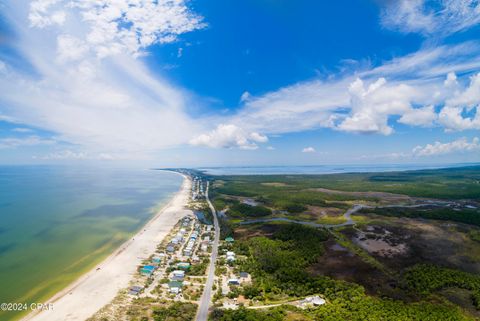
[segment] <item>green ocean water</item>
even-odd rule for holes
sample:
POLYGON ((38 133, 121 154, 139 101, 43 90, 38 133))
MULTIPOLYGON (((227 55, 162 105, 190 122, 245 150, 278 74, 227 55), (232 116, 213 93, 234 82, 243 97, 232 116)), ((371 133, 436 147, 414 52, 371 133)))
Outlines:
MULTIPOLYGON (((0 303, 5 302, 35 303, 44 301, 80 276, 111 253, 145 224, 159 207, 166 203, 180 189, 182 177, 174 173, 149 170, 36 166, 0 166, 0 303)), ((20 317, 22 313, 0 312, 0 320, 11 320, 20 317)))

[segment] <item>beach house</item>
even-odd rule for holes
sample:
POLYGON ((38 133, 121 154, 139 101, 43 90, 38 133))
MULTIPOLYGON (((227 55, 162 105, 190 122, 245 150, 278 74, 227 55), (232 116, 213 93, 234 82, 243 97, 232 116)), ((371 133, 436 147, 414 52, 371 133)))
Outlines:
POLYGON ((171 278, 172 280, 183 281, 183 280, 185 276, 185 271, 181 270, 176 270, 172 272, 172 276, 171 278))
POLYGON ((173 253, 175 252, 175 248, 173 244, 171 244, 171 243, 167 245, 166 250, 168 253, 173 253))
POLYGON ((152 274, 154 271, 156 267, 152 265, 145 265, 145 267, 144 265, 140 271, 141 274, 148 275, 148 276, 152 274))
POLYGON ((229 262, 234 262, 235 260, 235 253, 231 251, 228 251, 226 254, 226 261, 229 262))
POLYGON ((128 294, 133 295, 138 295, 143 289, 143 287, 139 286, 134 286, 130 287, 128 294))
POLYGON ((303 308, 308 308, 308 307, 324 305, 326 302, 324 299, 319 296, 309 296, 311 297, 306 297, 304 300, 300 301, 300 306, 303 308))
POLYGON ((174 294, 178 294, 180 293, 183 286, 183 282, 179 281, 172 281, 168 283, 169 291, 169 293, 174 294))
POLYGON ((231 278, 228 280, 228 284, 231 285, 239 285, 240 283, 238 279, 236 278, 231 278))
POLYGON ((191 266, 190 263, 186 262, 179 262, 181 263, 177 263, 177 268, 180 270, 188 270, 190 267, 191 266))

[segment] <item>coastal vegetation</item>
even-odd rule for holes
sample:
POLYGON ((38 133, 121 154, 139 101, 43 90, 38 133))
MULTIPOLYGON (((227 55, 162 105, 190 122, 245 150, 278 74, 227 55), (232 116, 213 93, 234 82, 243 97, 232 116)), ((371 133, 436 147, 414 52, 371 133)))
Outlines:
POLYGON ((263 197, 274 205, 282 200, 295 201, 301 204, 324 204, 321 201, 359 199, 351 195, 331 194, 310 189, 320 188, 351 192, 367 192, 372 191, 394 193, 417 197, 429 197, 445 199, 480 199, 480 166, 469 166, 471 167, 379 173, 356 173, 317 175, 271 175, 219 176, 214 178, 219 184, 216 191, 222 194, 249 197, 263 197))
POLYGON ((197 309, 197 305, 192 303, 184 302, 175 302, 167 306, 161 307, 154 309, 153 314, 153 321, 190 321, 194 320, 196 313, 197 309))
POLYGON ((122 306, 121 302, 116 302, 117 306, 116 309, 120 309, 120 311, 116 311, 116 313, 110 312, 111 317, 91 318, 88 320, 116 320, 122 317, 126 317, 126 320, 133 321, 142 321, 146 320, 153 321, 192 321, 195 317, 197 309, 197 305, 189 302, 169 302, 165 300, 160 300, 147 297, 145 298, 138 298, 134 300, 125 307, 122 306))
POLYGON ((236 310, 216 309, 211 316, 212 320, 445 320, 471 320, 480 318, 480 297, 479 290, 480 254, 479 233, 480 166, 455 169, 401 172, 312 175, 223 176, 215 178, 212 184, 215 205, 221 212, 222 235, 236 238, 230 249, 239 255, 234 267, 236 271, 247 271, 252 277, 252 282, 236 287, 226 298, 242 297, 248 303, 236 310), (299 310, 294 303, 306 297, 319 295, 327 301, 325 305, 299 310), (286 218, 303 224, 287 223, 286 218))
POLYGON ((446 268, 425 264, 419 264, 407 270, 405 274, 404 278, 408 287, 416 292, 426 296, 438 290, 445 288, 455 287, 471 291, 472 302, 477 309, 480 309, 480 276, 453 269, 446 268))
POLYGON ((382 208, 366 208, 359 211, 363 214, 372 213, 378 215, 398 217, 419 218, 440 220, 457 222, 480 226, 480 209, 461 209, 457 210, 450 208, 422 208, 418 207, 414 208, 388 207, 382 208))
POLYGON ((272 214, 272 210, 263 206, 253 206, 241 203, 234 203, 229 209, 229 215, 232 217, 259 217, 268 216, 272 214))
POLYGON ((205 257, 198 263, 191 266, 188 272, 188 275, 195 276, 201 276, 205 275, 206 270, 210 261, 208 257, 205 257))
POLYGON ((303 311, 285 306, 276 307, 266 310, 255 310, 243 308, 236 310, 215 310, 212 314, 211 320, 216 321, 257 320, 268 321, 297 320, 316 320, 329 321, 348 320, 352 321, 379 320, 387 320, 398 321, 407 320, 428 321, 449 320, 453 321, 470 320, 466 317, 462 316, 459 310, 449 306, 445 306, 426 304, 411 304, 407 305, 397 301, 387 300, 379 300, 368 297, 359 297, 357 302, 344 302, 338 301, 334 304, 326 305, 310 311, 303 311), (292 314, 292 318, 288 317, 292 314))
MULTIPOLYGON (((242 261, 238 262, 238 268, 249 272, 253 277, 253 283, 242 287, 239 291, 245 298, 262 302, 266 305, 300 299, 309 295, 322 294, 329 303, 322 306, 303 311, 284 306, 262 311, 241 308, 237 310, 217 310, 212 313, 212 320, 226 321, 235 320, 285 320, 292 310, 308 319, 319 320, 379 320, 383 319, 394 320, 469 320, 462 313, 460 309, 452 304, 447 302, 440 304, 426 300, 410 303, 394 299, 374 297, 366 294, 364 288, 357 284, 342 281, 319 275, 312 275, 307 269, 313 264, 325 253, 325 243, 330 237, 328 231, 296 224, 278 224, 277 229, 270 237, 260 236, 237 241, 232 248, 235 252, 247 258, 242 261)), ((411 289, 416 292, 416 287, 411 289)))

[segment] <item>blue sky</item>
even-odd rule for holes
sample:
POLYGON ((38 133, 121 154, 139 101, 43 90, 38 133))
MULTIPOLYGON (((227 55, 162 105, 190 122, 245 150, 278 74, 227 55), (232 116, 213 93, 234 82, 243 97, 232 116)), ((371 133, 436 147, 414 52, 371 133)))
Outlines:
POLYGON ((8 0, 1 3, 0 52, 0 163, 109 163, 169 166, 270 165, 308 165, 342 163, 439 163, 480 161, 480 40, 480 3, 476 0, 401 0, 397 1, 365 0, 314 1, 300 0, 150 1, 8 0))

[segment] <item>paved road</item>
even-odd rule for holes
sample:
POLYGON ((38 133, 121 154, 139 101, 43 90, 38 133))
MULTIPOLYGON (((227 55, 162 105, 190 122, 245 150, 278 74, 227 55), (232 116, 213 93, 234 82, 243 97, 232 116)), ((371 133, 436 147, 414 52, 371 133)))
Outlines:
POLYGON ((368 207, 360 204, 357 204, 345 212, 343 216, 347 221, 343 223, 337 224, 324 224, 307 221, 303 221, 295 220, 287 218, 279 217, 281 218, 272 218, 258 219, 241 221, 239 224, 241 225, 277 221, 289 222, 316 227, 320 227, 329 228, 353 225, 356 223, 351 217, 351 215, 365 207, 368 207))
POLYGON ((203 293, 200 299, 200 305, 196 317, 196 321, 206 321, 208 317, 208 312, 211 300, 212 294, 212 287, 214 283, 215 275, 215 264, 218 254, 218 248, 220 235, 220 231, 216 211, 209 199, 208 193, 209 189, 209 184, 207 181, 207 186, 205 194, 208 205, 211 211, 213 216, 215 233, 213 246, 212 247, 212 252, 208 269, 208 276, 203 293))
POLYGON ((311 226, 315 227, 332 228, 353 225, 357 223, 352 219, 351 215, 362 209, 367 208, 371 209, 380 208, 411 208, 428 207, 430 206, 442 208, 451 206, 451 203, 447 202, 442 202, 434 202, 424 203, 409 205, 397 204, 378 206, 371 206, 360 204, 356 204, 351 208, 346 211, 343 216, 347 221, 343 223, 337 224, 324 224, 307 221, 301 221, 282 217, 278 217, 261 219, 255 219, 245 220, 238 223, 241 225, 251 224, 280 221, 288 222, 311 226))

